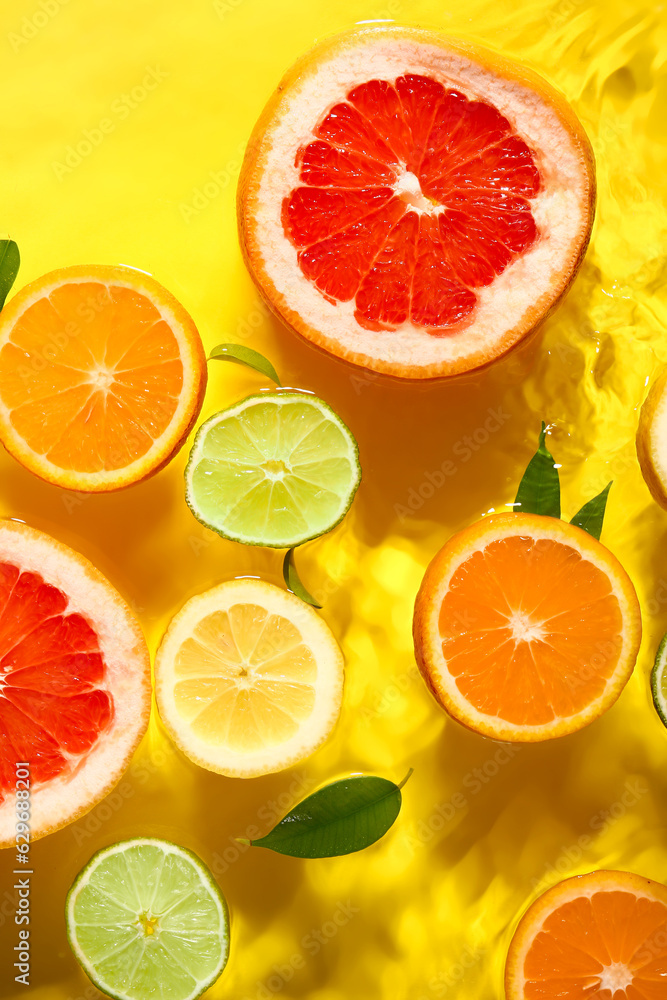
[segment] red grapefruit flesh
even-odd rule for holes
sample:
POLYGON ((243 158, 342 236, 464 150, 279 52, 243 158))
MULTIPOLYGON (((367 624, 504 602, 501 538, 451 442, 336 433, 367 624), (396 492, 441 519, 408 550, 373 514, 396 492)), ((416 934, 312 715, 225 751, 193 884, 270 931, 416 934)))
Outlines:
POLYGON ((61 827, 89 809, 117 782, 146 728, 150 707, 150 680, 148 652, 140 628, 118 594, 90 563, 72 550, 19 522, 0 521, 0 847, 13 843, 18 763, 27 763, 30 774, 32 840, 61 827))
POLYGON ((491 53, 420 30, 394 26, 360 29, 327 41, 307 54, 285 77, 257 125, 247 151, 239 187, 239 225, 242 248, 251 273, 272 308, 299 333, 335 355, 365 367, 403 377, 430 378, 475 369, 506 352, 539 324, 570 284, 585 252, 592 222, 595 190, 592 152, 582 128, 562 97, 539 77, 491 53))
POLYGON ((473 289, 488 285, 536 241, 537 230, 529 202, 539 193, 541 182, 534 155, 503 115, 485 101, 473 100, 427 76, 405 75, 392 82, 372 80, 349 91, 346 101, 335 105, 314 132, 319 138, 298 150, 301 182, 283 201, 284 228, 297 250, 300 271, 330 298, 355 302, 355 316, 360 325, 372 330, 395 329, 407 320, 435 335, 458 325, 472 313, 478 301, 473 289))

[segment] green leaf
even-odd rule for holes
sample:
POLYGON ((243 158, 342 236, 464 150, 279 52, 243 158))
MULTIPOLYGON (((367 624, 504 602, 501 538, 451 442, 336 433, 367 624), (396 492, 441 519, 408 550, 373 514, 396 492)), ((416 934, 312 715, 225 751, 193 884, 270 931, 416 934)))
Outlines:
POLYGON ((560 518, 560 490, 559 475, 552 456, 545 446, 546 427, 543 421, 539 441, 538 450, 529 463, 520 483, 514 505, 514 511, 538 514, 560 518))
POLYGON ((242 841, 253 846, 261 846, 285 855, 301 858, 321 858, 345 855, 359 851, 376 842, 388 831, 398 816, 402 801, 401 789, 412 773, 411 769, 400 785, 381 777, 366 775, 351 777, 331 783, 308 797, 288 813, 268 835, 255 841, 242 841))
POLYGON ((230 343, 219 345, 212 350, 209 356, 209 360, 224 360, 249 367, 270 378, 276 385, 281 386, 281 382, 273 365, 260 353, 243 345, 230 343))
POLYGON ((595 497, 586 503, 571 520, 571 524, 575 525, 581 528, 598 540, 600 539, 606 507, 609 491, 613 482, 610 481, 604 489, 595 497))
POLYGON ((20 264, 20 255, 18 247, 15 241, 11 240, 0 240, 0 310, 3 307, 7 296, 16 278, 20 264))
POLYGON ((322 607, 310 594, 301 582, 294 563, 294 553, 295 549, 291 548, 286 553, 283 564, 283 576, 288 589, 296 596, 307 603, 318 609, 322 607))

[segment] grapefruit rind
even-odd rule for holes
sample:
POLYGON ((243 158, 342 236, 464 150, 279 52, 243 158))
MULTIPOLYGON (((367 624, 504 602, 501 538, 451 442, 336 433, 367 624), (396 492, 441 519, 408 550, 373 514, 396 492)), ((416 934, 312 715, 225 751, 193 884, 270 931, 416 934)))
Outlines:
POLYGON ((550 888, 535 900, 523 915, 512 938, 508 952, 505 971, 505 1000, 525 1000, 525 988, 524 963, 529 950, 545 921, 553 911, 570 901, 585 896, 591 896, 599 892, 625 891, 640 897, 656 900, 667 906, 667 887, 650 879, 632 873, 610 870, 600 870, 566 879, 550 888))
POLYGON ((506 742, 535 742, 559 737, 579 730, 601 715, 618 699, 633 670, 641 639, 641 612, 633 584, 618 560, 602 545, 585 531, 559 519, 540 515, 513 513, 501 513, 484 518, 454 535, 443 547, 428 567, 416 600, 413 627, 416 659, 421 673, 437 702, 455 719, 466 727, 482 735, 506 742), (445 665, 438 622, 441 605, 451 578, 460 564, 492 540, 518 535, 556 540, 571 547, 609 577, 620 606, 623 620, 622 644, 617 664, 602 693, 581 712, 540 725, 518 725, 481 712, 462 695, 445 665))
POLYGON ((636 441, 638 459, 644 479, 654 499, 663 509, 667 509, 667 368, 654 382, 641 409, 636 441))
POLYGON ((147 297, 160 313, 178 341, 183 368, 183 384, 177 408, 165 430, 146 453, 127 466, 104 472, 87 472, 63 469, 29 447, 13 426, 10 411, 4 403, 0 385, 0 438, 6 449, 23 465, 40 478, 55 485, 80 492, 108 492, 123 489, 155 474, 167 465, 183 444, 196 420, 202 405, 207 381, 206 355, 196 326, 184 308, 172 294, 146 273, 122 265, 77 265, 52 271, 27 285, 14 295, 0 312, 0 350, 9 341, 14 324, 30 306, 64 284, 92 282, 129 288, 147 297))
MULTIPOLYGON (((149 653, 141 627, 128 606, 102 574, 83 556, 47 535, 20 522, 0 521, 0 561, 14 563, 24 571, 37 573, 48 583, 61 590, 69 597, 68 613, 78 612, 86 618, 96 632, 106 669, 105 682, 113 697, 114 714, 111 726, 78 765, 74 775, 54 778, 49 783, 31 787, 30 840, 36 840, 69 824, 89 811, 112 790, 124 773, 147 728, 150 714, 151 688, 149 653)), ((15 844, 15 796, 9 793, 0 807, 0 848, 15 844)))
POLYGON ((136 996, 131 998, 128 993, 114 989, 109 983, 99 976, 95 967, 79 944, 77 937, 74 909, 80 891, 90 883, 97 867, 109 857, 135 847, 153 846, 167 853, 173 853, 186 862, 197 872, 203 887, 217 906, 220 918, 220 930, 221 954, 218 966, 214 972, 198 984, 196 990, 179 1000, 195 1000, 215 983, 224 970, 229 956, 229 912, 226 900, 210 871, 198 856, 188 849, 164 840, 152 838, 137 838, 119 843, 97 851, 74 881, 67 895, 65 910, 68 942, 76 959, 96 987, 114 1000, 136 1000, 136 996))
POLYGON ((283 770, 307 758, 328 739, 339 717, 342 701, 344 681, 344 663, 342 653, 327 624, 311 607, 292 594, 271 584, 251 578, 239 578, 219 585, 190 599, 173 618, 160 644, 155 661, 155 689, 159 715, 172 740, 191 761, 206 769, 232 777, 254 777, 283 770), (259 605, 270 613, 283 616, 296 625, 315 659, 317 667, 316 698, 310 715, 287 742, 250 753, 240 753, 224 746, 219 751, 195 734, 179 714, 174 701, 175 663, 179 649, 202 619, 215 612, 228 610, 232 605, 245 603, 259 605))
MULTIPOLYGON (((203 423, 197 431, 185 472, 186 490, 186 501, 194 517, 206 527, 225 538, 244 544, 280 548, 290 548, 304 543, 332 530, 343 520, 351 506, 361 480, 361 468, 357 442, 347 426, 329 405, 317 397, 303 393, 275 392, 254 394, 226 409, 215 414, 203 423), (253 533, 233 531, 225 517, 213 518, 205 514, 197 497, 194 474, 203 457, 208 434, 222 422, 252 409, 255 404, 264 404, 268 402, 277 406, 289 406, 293 403, 311 406, 318 410, 326 421, 333 425, 347 445, 346 458, 349 464, 349 473, 348 481, 340 497, 340 503, 335 516, 308 530, 281 537, 268 537, 257 529, 253 533)), ((326 445, 322 444, 319 458, 323 461, 327 459, 326 445)), ((256 441, 257 446, 261 446, 261 441, 256 441)))
POLYGON ((306 54, 287 72, 258 121, 247 148, 238 186, 238 219, 241 246, 248 269, 271 309, 290 327, 323 350, 361 367, 403 378, 421 379, 448 376, 482 367, 508 351, 540 324, 568 289, 580 265, 590 237, 595 205, 594 159, 589 140, 567 101, 540 76, 491 52, 466 43, 417 28, 376 26, 360 29, 330 38, 306 54), (543 188, 531 205, 542 238, 512 264, 487 288, 477 290, 479 300, 474 322, 462 333, 436 337, 408 322, 394 332, 373 332, 360 328, 354 319, 354 302, 328 302, 300 271, 295 250, 282 229, 281 203, 300 182, 294 157, 321 114, 368 78, 391 80, 404 73, 426 74, 470 97, 487 101, 499 110, 531 148, 538 152, 543 188))

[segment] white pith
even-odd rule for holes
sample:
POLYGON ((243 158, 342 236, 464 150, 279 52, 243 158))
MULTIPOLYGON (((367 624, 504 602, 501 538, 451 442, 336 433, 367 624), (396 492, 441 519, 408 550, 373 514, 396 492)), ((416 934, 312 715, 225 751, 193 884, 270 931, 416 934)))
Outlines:
POLYGON ((394 192, 407 206, 418 214, 438 215, 444 212, 444 206, 435 203, 423 194, 419 178, 413 173, 404 168, 393 187, 394 192))
POLYGON ((634 973, 623 963, 614 963, 604 967, 600 977, 599 990, 610 990, 613 997, 617 990, 623 990, 634 981, 634 973))
POLYGON ((193 1000, 215 982, 225 967, 229 954, 229 918, 226 903, 218 885, 200 859, 189 851, 167 841, 145 838, 138 838, 113 845, 97 853, 72 886, 67 899, 66 916, 69 942, 78 961, 95 984, 117 1000, 136 1000, 136 995, 121 991, 100 979, 95 966, 88 958, 79 943, 77 936, 77 924, 74 913, 76 903, 81 890, 86 887, 94 876, 95 871, 110 855, 121 853, 129 848, 148 845, 156 847, 166 854, 175 854, 182 860, 187 862, 196 873, 202 886, 216 905, 220 920, 221 957, 218 965, 214 972, 204 980, 198 980, 195 987, 189 997, 183 997, 182 1000, 193 1000))
POLYGON ((195 762, 214 771, 240 777, 257 775, 281 770, 308 756, 330 735, 340 712, 343 688, 343 658, 337 642, 326 624, 311 607, 292 594, 270 584, 252 579, 237 579, 220 585, 188 601, 172 620, 159 648, 155 664, 156 696, 160 715, 175 742, 195 762), (176 707, 173 691, 179 679, 175 671, 176 657, 183 642, 190 637, 197 624, 208 615, 242 603, 256 604, 291 621, 301 633, 304 644, 310 648, 317 664, 317 678, 311 683, 315 690, 315 701, 310 716, 301 722, 295 733, 285 742, 248 753, 241 753, 227 747, 213 746, 193 732, 176 707))
MULTIPOLYGON (((92 806, 120 777, 147 724, 150 701, 150 684, 148 670, 148 652, 138 624, 120 596, 94 569, 89 563, 43 533, 31 530, 27 535, 21 524, 0 521, 0 563, 15 564, 22 572, 34 572, 70 597, 65 614, 78 613, 85 617, 96 632, 106 669, 102 688, 112 693, 114 711, 111 724, 88 753, 71 758, 76 765, 74 772, 31 787, 31 837, 36 838, 53 829, 61 827, 92 806)), ((15 836, 15 796, 9 793, 0 807, 0 846, 7 846, 15 836)))
MULTIPOLYGON (((162 298, 160 286, 149 276, 129 268, 115 267, 112 281, 105 275, 109 268, 92 266, 88 268, 74 267, 69 277, 66 269, 57 280, 45 285, 40 281, 21 290, 7 303, 0 316, 0 350, 10 341, 14 324, 34 303, 48 296, 66 280, 72 284, 89 282, 108 287, 116 286, 130 289, 146 296, 160 315, 156 322, 166 322, 177 341, 183 368, 181 391, 173 415, 160 436, 154 439, 149 449, 128 465, 115 469, 87 472, 66 469, 54 463, 44 455, 32 451, 14 427, 9 409, 0 395, 0 435, 9 449, 15 453, 30 451, 31 460, 40 475, 63 486, 75 485, 78 489, 85 490, 129 482, 142 478, 164 461, 188 426, 192 413, 193 401, 198 395, 201 376, 200 368, 191 339, 187 334, 181 317, 177 316, 169 302, 162 298)), ((88 379, 82 378, 81 383, 89 382, 92 394, 97 391, 104 391, 106 397, 111 390, 114 378, 114 369, 100 366, 90 370, 88 379)))
MULTIPOLYGON (((281 307, 298 314, 305 325, 321 332, 348 351, 379 361, 389 359, 396 364, 421 367, 461 359, 492 348, 506 332, 520 325, 541 295, 547 293, 559 275, 575 263, 588 208, 588 177, 581 153, 554 110, 538 93, 515 81, 497 76, 464 56, 437 46, 383 35, 378 39, 361 39, 329 57, 293 85, 265 139, 267 150, 257 195, 255 245, 261 249, 264 271, 281 299, 281 307), (436 337, 407 321, 397 331, 371 331, 361 328, 354 317, 355 301, 330 303, 299 269, 296 250, 284 234, 280 205, 293 189, 302 185, 294 159, 299 148, 313 139, 312 129, 334 103, 344 100, 352 88, 370 79, 393 81, 404 73, 427 75, 474 98, 486 100, 506 116, 517 133, 535 152, 544 187, 530 205, 540 236, 534 247, 513 262, 489 287, 474 289, 479 301, 469 325, 457 333, 436 337)), ((405 177, 398 184, 420 211, 434 211, 419 200, 419 192, 406 190, 405 177)))
POLYGON ((530 643, 542 639, 544 635, 544 622, 534 620, 531 616, 519 611, 515 611, 508 619, 508 625, 512 633, 512 637, 515 643, 524 642, 530 643))
MULTIPOLYGON (((519 724, 479 711, 459 690, 455 676, 449 671, 442 647, 439 619, 442 603, 457 569, 476 552, 499 539, 523 534, 518 519, 523 516, 513 514, 505 524, 496 526, 495 532, 487 534, 485 520, 479 522, 479 537, 474 536, 452 556, 437 586, 429 597, 428 606, 423 625, 423 648, 427 651, 428 667, 437 685, 444 694, 450 711, 458 718, 459 711, 467 724, 479 732, 501 740, 516 741, 533 741, 546 739, 579 729, 598 716, 623 687, 632 668, 629 662, 633 648, 638 642, 634 613, 626 598, 622 582, 608 562, 586 546, 579 545, 575 534, 567 524, 553 518, 544 518, 551 523, 539 528, 533 523, 524 531, 533 539, 549 539, 570 547, 609 578, 614 594, 618 600, 623 621, 617 664, 600 695, 583 710, 567 717, 556 717, 551 721, 537 725, 519 724)), ((541 623, 527 616, 516 613, 507 619, 515 642, 539 642, 541 623)))

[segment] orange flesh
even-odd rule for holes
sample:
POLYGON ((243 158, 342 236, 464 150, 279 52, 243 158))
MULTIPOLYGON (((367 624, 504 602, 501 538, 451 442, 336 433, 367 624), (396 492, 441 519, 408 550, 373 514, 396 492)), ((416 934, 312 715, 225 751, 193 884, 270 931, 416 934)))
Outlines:
POLYGON ((517 725, 539 725, 580 712, 603 693, 607 681, 614 672, 622 647, 622 613, 606 574, 568 545, 549 539, 512 536, 494 541, 465 560, 454 573, 440 610, 439 628, 446 665, 462 695, 479 711, 517 725))
POLYGON ((176 410, 183 383, 183 366, 176 337, 153 303, 141 293, 126 287, 86 281, 63 284, 29 306, 14 325, 8 342, 0 350, 0 398, 11 413, 11 422, 28 447, 60 468, 85 473, 120 470, 145 455, 168 426, 176 410))
POLYGON ((580 897, 563 904, 549 915, 531 945, 524 961, 524 995, 527 1000, 585 1000, 593 996, 602 1000, 664 1000, 667 995, 667 906, 660 901, 639 897, 627 891, 600 891, 589 897, 580 897))

